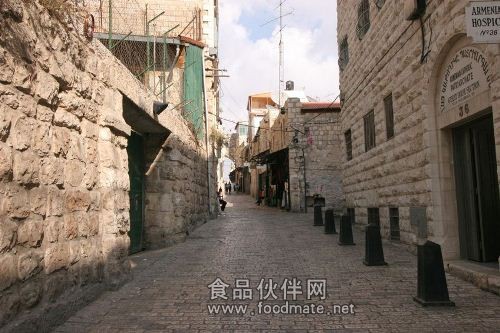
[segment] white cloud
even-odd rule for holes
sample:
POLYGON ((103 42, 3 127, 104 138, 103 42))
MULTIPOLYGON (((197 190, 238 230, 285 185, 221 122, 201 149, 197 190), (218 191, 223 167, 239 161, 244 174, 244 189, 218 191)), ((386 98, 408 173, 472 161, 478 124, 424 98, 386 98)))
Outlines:
MULTIPOLYGON (((254 93, 278 90, 278 72, 279 54, 278 43, 279 31, 278 22, 272 22, 275 26, 272 36, 252 41, 252 29, 261 29, 260 25, 270 19, 269 13, 279 13, 275 8, 281 0, 220 0, 220 47, 221 67, 226 68, 231 77, 222 79, 223 95, 222 100, 223 118, 238 120, 246 120, 246 103, 248 95, 254 93), (239 22, 243 15, 258 17, 258 13, 263 13, 262 20, 249 27, 239 22)), ((339 91, 338 78, 336 27, 336 1, 314 0, 287 0, 285 14, 293 8, 294 14, 285 18, 285 80, 294 80, 296 89, 304 89, 309 96, 330 100, 336 97, 339 91)), ((232 124, 226 122, 226 128, 235 128, 232 124)))

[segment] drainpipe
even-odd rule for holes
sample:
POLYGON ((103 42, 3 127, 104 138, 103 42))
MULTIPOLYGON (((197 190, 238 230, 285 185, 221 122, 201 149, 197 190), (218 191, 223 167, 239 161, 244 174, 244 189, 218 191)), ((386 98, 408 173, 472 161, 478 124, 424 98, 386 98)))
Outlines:
POLYGON ((206 87, 206 79, 205 60, 204 56, 206 48, 204 46, 202 54, 203 86, 204 101, 205 121, 205 139, 207 154, 207 179, 208 199, 208 203, 209 215, 211 216, 213 212, 211 201, 213 195, 211 187, 211 169, 210 152, 209 148, 208 119, 209 114, 208 113, 208 101, 206 87))

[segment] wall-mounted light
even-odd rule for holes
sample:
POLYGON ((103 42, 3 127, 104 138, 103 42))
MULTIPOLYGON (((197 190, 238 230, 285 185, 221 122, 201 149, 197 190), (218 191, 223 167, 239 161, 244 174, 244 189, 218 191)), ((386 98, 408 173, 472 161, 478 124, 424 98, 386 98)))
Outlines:
POLYGON ((404 3, 404 14, 406 18, 406 19, 411 21, 416 20, 420 18, 424 15, 427 5, 426 0, 406 0, 404 3))
POLYGON ((159 115, 160 114, 168 107, 169 103, 165 103, 156 101, 154 101, 153 107, 153 111, 155 115, 159 115))

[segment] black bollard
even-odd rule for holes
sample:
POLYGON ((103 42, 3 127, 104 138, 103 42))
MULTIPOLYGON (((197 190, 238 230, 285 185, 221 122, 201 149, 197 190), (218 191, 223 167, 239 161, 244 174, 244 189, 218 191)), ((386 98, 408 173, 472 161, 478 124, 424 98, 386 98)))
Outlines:
POLYGON ((380 233, 380 227, 375 224, 369 224, 365 230, 366 243, 365 254, 365 258, 363 263, 368 266, 378 266, 387 265, 384 259, 384 255, 383 250, 382 241, 380 233))
POLYGON ((315 205, 314 208, 314 226, 323 226, 322 208, 323 207, 319 205, 315 205))
POLYGON ((350 216, 343 215, 341 218, 340 229, 339 239, 338 244, 341 245, 356 245, 353 241, 353 237, 351 220, 350 216))
POLYGON ((334 217, 334 210, 332 209, 327 209, 325 212, 325 234, 337 234, 336 229, 334 217))
POLYGON ((449 296, 444 268, 443 260, 440 245, 427 240, 426 244, 418 245, 418 276, 417 295, 413 300, 424 306, 455 306, 454 302, 450 301, 449 296))

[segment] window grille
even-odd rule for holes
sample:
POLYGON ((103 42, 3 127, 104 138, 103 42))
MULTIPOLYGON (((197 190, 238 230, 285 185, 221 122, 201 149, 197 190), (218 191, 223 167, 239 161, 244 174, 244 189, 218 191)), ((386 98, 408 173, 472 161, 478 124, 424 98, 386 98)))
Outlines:
POLYGON ((380 226, 379 209, 380 208, 368 208, 368 224, 376 224, 374 225, 380 226))
POLYGON ((384 104, 386 120, 386 129, 387 139, 391 139, 394 135, 394 118, 393 105, 393 101, 392 94, 391 94, 384 99, 384 104))
POLYGON ((344 133, 345 139, 346 149, 347 161, 352 160, 353 156, 352 153, 352 144, 351 129, 350 129, 344 133))
POLYGON ((375 147, 375 125, 374 116, 374 112, 372 109, 364 118, 364 123, 365 145, 365 151, 369 151, 371 149, 375 147))
POLYGON ((360 40, 365 36, 370 27, 370 5, 368 0, 361 0, 361 1, 358 7, 358 18, 357 31, 357 35, 360 40))
POLYGON ((390 208, 389 210, 390 228, 390 232, 391 240, 400 240, 400 236, 399 217, 399 209, 397 208, 390 208))
POLYGON ((375 4, 379 10, 380 9, 381 9, 384 4, 385 4, 385 0, 375 0, 375 4))
POLYGON ((340 70, 344 70, 347 65, 349 61, 349 56, 348 43, 347 36, 345 36, 341 42, 339 46, 339 58, 338 62, 340 70))

